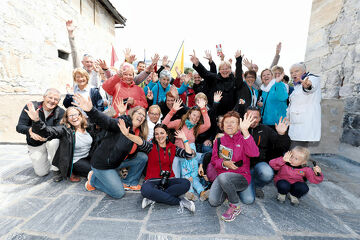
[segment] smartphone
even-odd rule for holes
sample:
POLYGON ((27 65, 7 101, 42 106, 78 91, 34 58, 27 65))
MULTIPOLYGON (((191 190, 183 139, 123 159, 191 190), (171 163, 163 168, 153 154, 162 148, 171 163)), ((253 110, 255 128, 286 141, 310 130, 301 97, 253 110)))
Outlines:
POLYGON ((237 167, 241 167, 243 164, 243 160, 241 160, 239 161, 234 163, 237 167))

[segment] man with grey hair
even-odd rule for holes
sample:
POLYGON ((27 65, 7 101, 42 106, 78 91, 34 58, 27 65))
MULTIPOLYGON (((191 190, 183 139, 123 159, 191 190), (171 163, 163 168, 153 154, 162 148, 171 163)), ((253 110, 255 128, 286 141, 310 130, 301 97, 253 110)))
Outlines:
POLYGON ((290 73, 294 83, 294 90, 289 98, 289 105, 287 109, 287 115, 290 121, 289 131, 289 135, 292 142, 290 147, 300 146, 307 147, 309 142, 313 142, 320 141, 321 135, 321 88, 320 77, 306 71, 306 66, 302 63, 296 63, 291 66, 290 73))
MULTIPOLYGON (((59 145, 59 139, 47 139, 40 136, 32 131, 32 121, 29 117, 26 111, 28 110, 26 104, 20 115, 18 123, 16 127, 16 131, 26 135, 26 143, 27 141, 29 155, 36 175, 40 176, 44 176, 49 173, 53 158, 59 145)), ((36 110, 38 110, 40 119, 44 122, 49 126, 55 126, 59 124, 63 116, 65 111, 58 106, 60 99, 60 93, 57 89, 51 88, 45 91, 45 93, 43 96, 43 101, 39 102, 35 101, 32 102, 36 110)), ((57 168, 53 166, 53 170, 55 171, 55 176, 54 180, 60 176, 57 168)))

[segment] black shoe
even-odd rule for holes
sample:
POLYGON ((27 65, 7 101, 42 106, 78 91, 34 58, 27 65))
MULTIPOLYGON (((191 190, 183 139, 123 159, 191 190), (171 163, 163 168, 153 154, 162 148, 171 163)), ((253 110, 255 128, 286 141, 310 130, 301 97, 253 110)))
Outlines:
POLYGON ((62 178, 60 171, 52 171, 53 173, 53 181, 55 182, 59 182, 63 180, 63 176, 62 178))

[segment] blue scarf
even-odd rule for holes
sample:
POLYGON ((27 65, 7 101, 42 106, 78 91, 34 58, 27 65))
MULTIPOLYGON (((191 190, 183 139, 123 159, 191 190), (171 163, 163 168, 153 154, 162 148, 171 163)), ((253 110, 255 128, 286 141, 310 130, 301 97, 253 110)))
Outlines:
POLYGON ((197 124, 192 124, 190 121, 190 120, 187 119, 185 122, 186 125, 189 130, 190 130, 197 124))

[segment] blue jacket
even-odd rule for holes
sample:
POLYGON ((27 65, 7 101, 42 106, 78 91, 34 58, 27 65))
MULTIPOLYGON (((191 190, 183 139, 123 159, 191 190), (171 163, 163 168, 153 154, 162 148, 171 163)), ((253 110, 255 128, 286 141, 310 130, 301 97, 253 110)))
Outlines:
MULTIPOLYGON (((164 89, 161 85, 159 80, 157 83, 153 83, 151 80, 148 85, 144 87, 145 96, 146 94, 147 96, 148 88, 153 92, 153 104, 157 104, 160 102, 165 102, 166 98, 166 94, 170 89, 170 84, 168 85, 166 89, 164 89)), ((180 88, 177 88, 179 95, 183 94, 187 89, 189 87, 183 83, 180 88)))
POLYGON ((269 92, 266 92, 262 91, 263 102, 262 113, 263 124, 266 125, 274 125, 279 122, 280 117, 286 117, 287 102, 288 96, 287 89, 284 83, 283 82, 279 82, 274 84, 271 88, 269 92))

